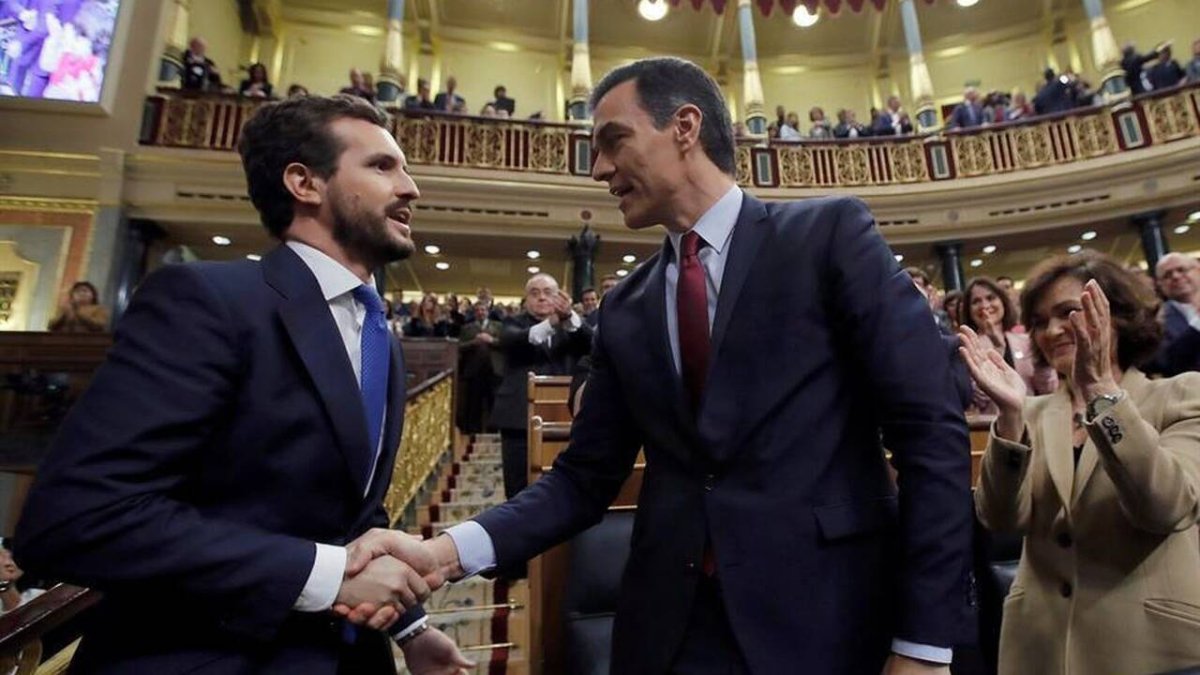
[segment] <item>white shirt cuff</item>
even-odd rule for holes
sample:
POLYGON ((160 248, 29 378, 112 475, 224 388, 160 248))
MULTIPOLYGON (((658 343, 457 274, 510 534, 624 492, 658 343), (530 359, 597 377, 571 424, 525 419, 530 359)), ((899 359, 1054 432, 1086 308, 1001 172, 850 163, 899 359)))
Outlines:
POLYGON ((294 610, 304 612, 318 612, 328 610, 333 606, 345 574, 347 555, 345 547, 316 543, 316 554, 313 566, 307 581, 293 607, 294 610))
POLYGON ((428 621, 428 617, 426 616, 415 621, 396 634, 392 635, 392 639, 398 642, 421 627, 426 625, 428 621))
POLYGON ((549 343, 554 332, 554 328, 551 324, 549 320, 545 320, 529 328, 529 343, 535 346, 541 346, 549 343))
POLYGON ((572 310, 569 319, 564 324, 565 331, 569 333, 579 329, 582 325, 582 319, 577 313, 572 310))
POLYGON ((896 654, 919 660, 943 664, 950 664, 953 659, 953 648, 938 647, 914 643, 897 638, 892 641, 891 650, 896 654))
POLYGON ((1200 331, 1200 313, 1199 313, 1188 322, 1190 327, 1195 330, 1200 331))
POLYGON ((489 570, 496 566, 496 558, 494 546, 490 537, 484 528, 475 521, 466 521, 444 530, 443 534, 451 538, 458 552, 461 567, 464 571, 464 579, 489 570))

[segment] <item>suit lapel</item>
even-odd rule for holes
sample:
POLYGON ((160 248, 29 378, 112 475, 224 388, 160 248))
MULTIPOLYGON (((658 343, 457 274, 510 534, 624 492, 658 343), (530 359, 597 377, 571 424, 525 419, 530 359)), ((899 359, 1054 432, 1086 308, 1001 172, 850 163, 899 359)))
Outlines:
POLYGON ((713 365, 720 356, 721 348, 732 316, 768 228, 757 224, 767 216, 765 205, 746 193, 733 233, 723 274, 711 336, 711 349, 709 373, 705 389, 707 395, 714 383, 710 376, 714 370, 713 365))
POLYGON ((278 311, 284 327, 309 375, 328 415, 334 435, 345 458, 358 495, 365 493, 370 454, 365 451, 369 443, 360 389, 354 380, 352 367, 342 346, 343 341, 315 278, 301 259, 286 246, 279 246, 264 258, 263 269, 267 282, 285 297, 278 311))
POLYGON ((1060 388, 1048 403, 1045 412, 1046 421, 1043 425, 1045 436, 1042 448, 1046 448, 1045 455, 1051 479, 1062 503, 1069 513, 1075 468, 1073 464, 1072 419, 1072 408, 1070 396, 1065 386, 1060 388))

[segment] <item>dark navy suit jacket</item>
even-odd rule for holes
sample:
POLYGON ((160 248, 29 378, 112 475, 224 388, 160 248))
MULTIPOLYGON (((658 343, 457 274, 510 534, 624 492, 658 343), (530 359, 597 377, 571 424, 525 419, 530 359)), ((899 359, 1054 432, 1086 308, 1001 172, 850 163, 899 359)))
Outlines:
MULTIPOLYGON (((281 245, 258 263, 246 261, 168 266, 146 278, 118 327, 114 346, 89 387, 71 411, 37 477, 17 531, 15 552, 20 564, 42 575, 102 589, 105 597, 74 661, 73 672, 136 673, 335 672, 341 654, 339 631, 325 614, 303 614, 291 611, 313 567, 316 543, 344 544, 372 526, 388 526, 382 505, 401 433, 405 392, 401 351, 393 339, 387 424, 374 481, 367 487, 370 456, 360 392, 339 333, 314 275, 295 253, 281 245)), ((355 648, 378 654, 380 668, 392 665, 384 635, 364 632, 355 648)))
POLYGON ((1186 316, 1172 304, 1167 303, 1163 315, 1164 336, 1159 351, 1153 362, 1147 365, 1147 371, 1169 377, 1190 371, 1200 371, 1200 332, 1190 326, 1186 316))
POLYGON ((612 672, 631 675, 664 673, 681 643, 698 581, 706 538, 712 543, 731 626, 752 673, 879 673, 893 638, 942 647, 971 642, 975 629, 970 571, 971 506, 968 432, 944 345, 926 303, 899 267, 862 202, 844 197, 768 204, 746 195, 732 238, 712 331, 712 362, 698 415, 690 410, 671 356, 665 314, 664 283, 669 245, 614 288, 602 304, 592 369, 567 449, 550 472, 511 501, 476 518, 493 539, 499 568, 530 557, 598 521, 617 493, 642 447, 647 461, 614 630, 612 672), (899 494, 889 479, 883 447, 892 450, 899 473, 899 494))

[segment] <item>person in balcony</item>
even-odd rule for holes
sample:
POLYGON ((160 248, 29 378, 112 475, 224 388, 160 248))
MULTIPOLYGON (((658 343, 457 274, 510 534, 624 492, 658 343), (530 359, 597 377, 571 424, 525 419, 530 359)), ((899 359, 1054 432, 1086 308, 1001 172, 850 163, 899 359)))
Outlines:
POLYGON ((515 113, 515 100, 508 97, 506 87, 502 85, 497 85, 494 90, 494 98, 491 103, 497 112, 504 111, 504 117, 512 117, 515 113))
POLYGON ((252 63, 248 69, 248 77, 242 81, 239 87, 239 94, 246 97, 259 98, 272 98, 273 88, 269 80, 267 71, 265 67, 262 63, 252 63))
POLYGON ((954 108, 946 126, 948 130, 959 129, 970 129, 983 125, 986 120, 983 106, 980 104, 978 89, 972 86, 965 89, 963 97, 963 102, 954 108))
POLYGON ((1144 66, 1157 58, 1158 54, 1157 50, 1144 54, 1139 54, 1134 43, 1128 42, 1124 46, 1120 65, 1125 74, 1125 81, 1132 95, 1136 95, 1144 93, 1152 88, 1144 73, 1144 66))
POLYGON ((437 109, 434 103, 430 98, 431 88, 428 80, 419 77, 417 85, 417 93, 406 98, 404 106, 405 110, 414 111, 431 111, 437 109))
POLYGON ((832 138, 832 131, 822 107, 816 106, 810 109, 809 115, 812 126, 809 133, 809 137, 815 139, 827 139, 832 138))
POLYGON ((872 135, 879 136, 906 135, 912 133, 914 129, 908 114, 902 109, 900 98, 895 95, 890 95, 887 101, 886 108, 878 113, 872 124, 872 135))
POLYGON ((220 91, 223 86, 222 80, 216 65, 207 55, 207 41, 197 36, 190 39, 188 49, 184 51, 182 58, 181 89, 185 91, 206 92, 220 91))
POLYGON ((72 286, 66 299, 60 305, 58 313, 50 322, 48 328, 49 332, 76 333, 96 333, 108 331, 109 315, 107 309, 100 304, 97 290, 94 285, 86 281, 79 281, 72 286))
POLYGON ((1074 107, 1073 93, 1068 84, 1067 76, 1060 77, 1052 68, 1047 68, 1043 73, 1044 83, 1035 96, 1033 103, 1036 114, 1041 115, 1053 114, 1068 111, 1074 107))
POLYGON ((1193 83, 1200 82, 1200 38, 1192 42, 1192 51, 1193 55, 1186 67, 1186 79, 1188 83, 1193 83))
POLYGON ((434 101, 434 108, 440 111, 455 113, 460 113, 465 110, 465 99, 456 93, 457 85, 456 77, 452 75, 447 78, 445 84, 445 90, 438 93, 434 101))
POLYGON ((1159 50, 1157 62, 1147 71, 1146 75, 1152 90, 1157 91, 1172 88, 1183 82, 1186 77, 1185 71, 1172 56, 1172 48, 1170 44, 1166 44, 1159 50))
POLYGON ((338 93, 358 97, 373 103, 375 99, 375 94, 373 87, 369 87, 367 83, 367 77, 359 68, 352 68, 348 74, 350 82, 348 86, 342 88, 338 93))
POLYGON ((779 139, 786 141, 797 141, 802 139, 803 137, 799 129, 799 118, 797 112, 791 112, 786 115, 785 122, 779 129, 779 139))
MULTIPOLYGON (((1047 365, 1039 365, 1035 360, 1029 335, 1015 332, 1017 313, 1008 294, 992 278, 978 277, 969 282, 964 292, 966 306, 962 324, 969 328, 1021 376, 1027 390, 1039 395, 1053 393, 1058 387, 1058 379, 1053 369, 1047 365)), ((984 390, 976 393, 974 409, 981 414, 995 414, 997 404, 987 396, 984 390)))
POLYGON ((857 121, 855 111, 848 109, 840 109, 837 114, 838 122, 833 131, 834 138, 847 138, 852 139, 869 136, 869 129, 857 121))
POLYGON ((1030 398, 1025 378, 968 328, 963 327, 961 354, 978 386, 998 405, 998 415, 991 429, 974 498, 977 517, 988 530, 1024 535, 1024 544, 1018 570, 1004 603, 999 652, 999 675, 1050 673, 1065 675, 1189 672, 1200 662, 1200 377, 1192 373, 1150 381, 1138 368, 1153 356, 1161 333, 1155 317, 1156 299, 1119 263, 1093 251, 1048 260, 1031 273, 1022 299, 1038 360, 1050 364, 1066 384, 1052 395, 1030 398))
POLYGON ((1036 113, 1033 105, 1028 102, 1026 95, 1021 89, 1014 89, 1012 93, 1010 102, 1004 114, 1006 121, 1011 121, 1033 117, 1036 113))

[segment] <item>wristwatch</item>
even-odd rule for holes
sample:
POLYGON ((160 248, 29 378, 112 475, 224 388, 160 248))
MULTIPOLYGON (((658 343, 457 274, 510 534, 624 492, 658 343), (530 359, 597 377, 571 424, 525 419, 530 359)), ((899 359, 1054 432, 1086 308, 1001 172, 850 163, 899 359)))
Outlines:
POLYGON ((1110 409, 1124 398, 1125 392, 1121 391, 1114 394, 1103 394, 1099 395, 1087 402, 1087 422, 1090 423, 1095 420, 1098 416, 1110 409))

